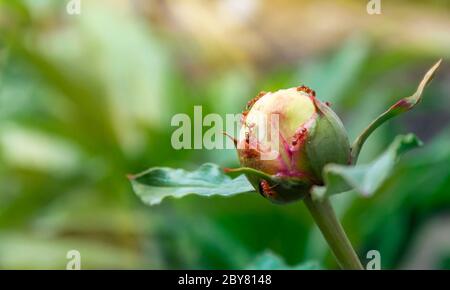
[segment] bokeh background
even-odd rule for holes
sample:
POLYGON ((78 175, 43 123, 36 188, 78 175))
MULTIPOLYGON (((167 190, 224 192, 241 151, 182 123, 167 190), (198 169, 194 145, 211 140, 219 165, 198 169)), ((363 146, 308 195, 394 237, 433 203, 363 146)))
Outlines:
POLYGON ((179 200, 167 199, 160 206, 145 207, 132 191, 125 174, 139 172, 151 166, 168 166, 192 169, 206 161, 230 167, 238 165, 234 150, 174 150, 171 146, 171 117, 177 113, 193 114, 193 105, 203 105, 203 113, 239 113, 249 99, 259 92, 305 84, 316 90, 319 98, 330 103, 342 117, 352 139, 375 117, 398 99, 412 93, 426 70, 441 57, 444 63, 421 103, 414 111, 390 122, 372 135, 362 153, 361 162, 367 162, 383 150, 398 133, 415 132, 426 145, 406 155, 383 188, 373 198, 363 199, 352 193, 335 197, 333 202, 353 243, 365 264, 367 251, 380 251, 382 268, 450 268, 450 14, 450 1, 381 1, 382 15, 369 15, 366 10, 367 1, 156 0, 82 0, 81 15, 67 15, 66 0, 0 0, 0 269, 65 269, 67 261, 66 254, 71 248, 80 251, 82 268, 209 269, 243 269, 270 255, 289 266, 310 263, 325 268, 338 267, 301 202, 277 207, 255 194, 226 198, 203 198, 192 196, 179 200))

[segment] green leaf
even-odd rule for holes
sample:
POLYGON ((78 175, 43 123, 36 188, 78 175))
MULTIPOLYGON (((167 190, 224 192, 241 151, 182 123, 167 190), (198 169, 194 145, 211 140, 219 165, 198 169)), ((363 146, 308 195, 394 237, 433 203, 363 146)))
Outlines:
POLYGON ((400 155, 407 151, 422 145, 421 141, 413 134, 401 135, 396 137, 387 150, 376 159, 369 164, 349 166, 333 164, 329 164, 325 166, 323 174, 326 186, 314 186, 312 190, 312 196, 314 200, 321 200, 330 195, 354 189, 361 194, 365 196, 370 196, 374 194, 388 177, 392 171, 396 161, 400 155))
POLYGON ((352 163, 356 164, 359 154, 364 143, 371 133, 381 125, 388 120, 396 116, 408 111, 421 101, 422 95, 425 88, 432 80, 436 71, 439 67, 441 65, 442 59, 441 59, 426 73, 419 85, 416 91, 413 95, 404 98, 400 100, 393 105, 386 111, 379 116, 366 127, 362 133, 357 137, 352 146, 352 163))
POLYGON ((217 165, 210 163, 205 163, 196 170, 191 172, 181 169, 176 169, 161 167, 156 167, 134 176, 129 176, 134 192, 141 198, 143 202, 149 205, 159 204, 164 198, 169 197, 181 198, 189 194, 195 194, 203 196, 211 196, 215 195, 226 196, 230 196, 242 193, 255 191, 255 190, 243 174, 233 179, 226 175, 217 165))
POLYGON ((310 261, 293 266, 288 265, 277 255, 270 251, 266 251, 259 256, 246 268, 249 270, 317 270, 322 269, 317 262, 310 261))

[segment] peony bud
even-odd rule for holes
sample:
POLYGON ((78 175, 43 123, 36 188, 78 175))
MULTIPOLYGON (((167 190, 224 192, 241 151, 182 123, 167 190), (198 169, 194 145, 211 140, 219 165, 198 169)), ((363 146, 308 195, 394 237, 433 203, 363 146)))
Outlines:
POLYGON ((296 88, 284 89, 276 92, 262 93, 248 103, 246 110, 243 114, 242 125, 238 142, 238 152, 241 165, 264 174, 252 174, 249 170, 246 174, 251 183, 260 194, 272 201, 278 203, 285 203, 303 198, 309 191, 313 185, 323 185, 322 170, 325 165, 329 163, 346 164, 350 162, 350 146, 346 131, 337 115, 327 105, 316 99, 314 91, 304 86, 296 88), (272 158, 262 158, 265 156, 272 156, 272 158))

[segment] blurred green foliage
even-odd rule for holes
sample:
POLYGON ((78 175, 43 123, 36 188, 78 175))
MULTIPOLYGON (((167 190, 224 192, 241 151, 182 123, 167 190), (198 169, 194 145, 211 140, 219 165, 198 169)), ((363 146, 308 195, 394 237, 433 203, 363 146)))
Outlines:
MULTIPOLYGON (((450 236, 449 210, 450 206, 450 71, 447 61, 450 50, 449 37, 438 37, 427 43, 401 42, 391 46, 382 36, 353 29, 333 44, 321 44, 326 35, 310 34, 318 46, 311 51, 299 44, 294 54, 283 46, 288 41, 281 33, 273 38, 254 28, 267 43, 270 57, 250 58, 260 55, 260 46, 250 46, 247 56, 243 48, 229 41, 201 42, 210 35, 196 30, 198 35, 160 21, 171 18, 155 8, 158 1, 148 1, 149 11, 130 8, 129 1, 83 1, 83 14, 70 16, 65 13, 65 1, 36 1, 0 0, 0 268, 65 268, 67 250, 76 249, 81 252, 82 268, 246 268, 262 253, 271 250, 292 266, 312 259, 327 268, 336 267, 324 242, 301 203, 284 206, 272 205, 257 195, 206 199, 191 197, 178 201, 169 200, 156 207, 146 208, 132 192, 125 174, 139 172, 151 166, 170 166, 191 169, 204 162, 213 162, 232 167, 238 163, 234 150, 173 150, 170 143, 171 132, 170 119, 176 113, 193 114, 193 105, 202 105, 204 113, 238 113, 251 97, 261 90, 274 90, 304 83, 315 89, 319 98, 330 102, 340 114, 353 139, 375 117, 395 101, 413 92, 423 72, 440 57, 444 57, 444 64, 425 94, 423 102, 412 112, 387 124, 371 137, 360 158, 361 163, 369 161, 400 133, 415 132, 426 146, 406 155, 382 189, 371 199, 361 199, 352 194, 333 198, 351 240, 365 263, 365 253, 373 248, 380 251, 383 268, 418 268, 449 267, 450 241, 441 237, 450 236), (214 51, 224 58, 214 58, 214 51)), ((435 32, 448 31, 450 21, 438 13, 449 10, 444 2, 434 1, 426 10, 400 1, 396 8, 421 14, 435 32)), ((388 21, 396 21, 387 6, 388 21)), ((355 6, 356 1, 343 1, 343 5, 355 6)), ((291 25, 293 34, 298 34, 299 26, 291 25)), ((361 19, 372 21, 369 15, 360 15, 361 19)), ((193 7, 184 14, 193 17, 193 7)), ((299 5, 283 0, 283 5, 299 5)), ((402 26, 407 37, 408 26, 402 26)))

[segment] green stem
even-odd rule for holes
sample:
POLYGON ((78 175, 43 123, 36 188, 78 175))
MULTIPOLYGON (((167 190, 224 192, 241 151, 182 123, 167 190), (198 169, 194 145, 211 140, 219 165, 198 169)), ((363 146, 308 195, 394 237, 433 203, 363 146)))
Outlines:
POLYGON ((310 196, 307 196, 304 201, 313 218, 318 226, 331 249, 339 265, 342 269, 363 270, 362 265, 357 256, 339 221, 336 216, 331 204, 328 198, 322 201, 313 201, 310 196))

